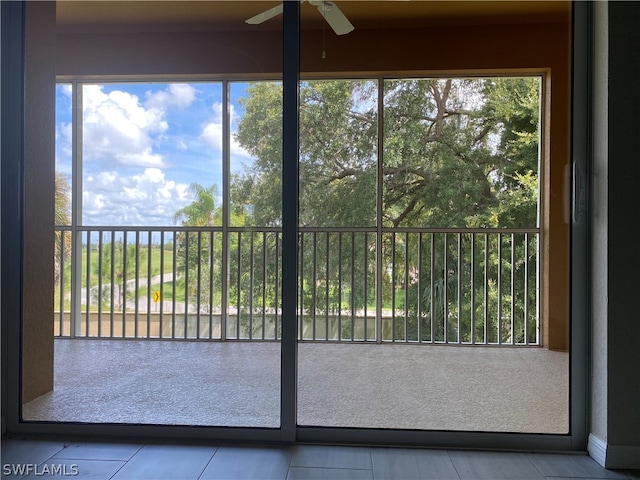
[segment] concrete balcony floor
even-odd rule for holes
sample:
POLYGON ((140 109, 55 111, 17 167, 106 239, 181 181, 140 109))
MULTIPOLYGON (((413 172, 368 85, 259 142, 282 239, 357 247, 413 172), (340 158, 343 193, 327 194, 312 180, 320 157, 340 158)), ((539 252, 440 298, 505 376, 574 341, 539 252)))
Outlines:
MULTIPOLYGON (((308 426, 326 426, 543 433, 567 433, 569 391, 568 354, 538 348, 384 344, 354 344, 300 343, 299 350, 298 424, 308 426)), ((280 344, 272 342, 207 342, 185 341, 64 339, 55 339, 55 389, 23 406, 24 420, 40 421, 274 427, 279 427, 280 361, 280 344)))

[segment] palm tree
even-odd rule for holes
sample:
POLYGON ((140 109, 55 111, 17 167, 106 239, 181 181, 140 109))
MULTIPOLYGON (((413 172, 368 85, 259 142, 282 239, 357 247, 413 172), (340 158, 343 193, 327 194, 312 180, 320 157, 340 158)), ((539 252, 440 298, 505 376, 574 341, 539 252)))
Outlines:
MULTIPOLYGON (((200 233, 190 232, 183 232, 176 236, 178 255, 178 265, 188 273, 191 279, 196 278, 199 272, 200 282, 189 281, 189 285, 185 285, 186 294, 191 298, 200 300, 201 306, 210 308, 209 301, 209 291, 211 287, 210 267, 214 253, 214 246, 207 236, 199 237, 200 233)), ((178 210, 174 215, 174 221, 184 226, 199 227, 207 227, 220 226, 222 218, 222 208, 216 205, 216 196, 217 188, 216 184, 206 187, 194 182, 190 187, 195 197, 192 203, 178 210)))
MULTIPOLYGON (((71 188, 64 173, 59 172, 55 172, 55 195, 54 200, 55 222, 55 226, 65 226, 71 224, 71 188)), ((59 283, 62 273, 63 260, 69 255, 71 242, 70 232, 65 233, 64 238, 64 249, 62 242, 63 237, 61 230, 56 230, 55 233, 54 268, 54 279, 57 285, 59 283)))
POLYGON ((174 220, 176 223, 180 222, 185 226, 209 226, 220 225, 221 217, 221 211, 220 207, 216 207, 216 197, 217 187, 215 184, 209 187, 205 187, 197 183, 192 183, 190 188, 196 198, 191 204, 180 209, 174 214, 174 220))

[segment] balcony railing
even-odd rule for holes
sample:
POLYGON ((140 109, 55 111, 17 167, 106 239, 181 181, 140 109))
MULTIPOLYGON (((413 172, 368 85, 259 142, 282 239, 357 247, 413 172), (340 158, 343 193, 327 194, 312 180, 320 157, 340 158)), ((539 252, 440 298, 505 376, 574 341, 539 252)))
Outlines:
MULTIPOLYGON (((317 228, 301 227, 299 239, 298 320, 300 341, 431 343, 498 345, 539 345, 539 229, 457 229, 317 228)), ((280 340, 281 327, 282 242, 280 228, 164 227, 57 227, 56 244, 55 336, 69 337, 218 340, 280 340)))

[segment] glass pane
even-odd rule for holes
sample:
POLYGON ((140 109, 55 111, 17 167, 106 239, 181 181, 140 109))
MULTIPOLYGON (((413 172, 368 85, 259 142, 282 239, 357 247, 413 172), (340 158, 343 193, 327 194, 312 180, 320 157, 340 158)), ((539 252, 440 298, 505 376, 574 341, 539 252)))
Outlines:
POLYGON ((303 81, 300 86, 300 214, 299 222, 300 226, 349 227, 376 226, 376 202, 377 112, 377 82, 370 80, 327 80, 321 81, 303 81))
POLYGON ((539 131, 541 84, 540 77, 522 78, 454 78, 391 80, 385 81, 384 108, 384 221, 386 226, 401 227, 494 227, 529 228, 538 226, 538 195, 539 131))
POLYGON ((165 84, 131 83, 127 84, 95 84, 82 86, 82 175, 83 193, 82 217, 84 225, 150 225, 165 226, 181 223, 212 226, 221 224, 222 172, 222 87, 220 83, 181 83, 165 84))
MULTIPOLYGON (((513 28, 493 25, 479 5, 465 5, 464 19, 454 2, 322 2, 301 5, 300 166, 300 241, 298 319, 298 425, 307 426, 462 431, 564 433, 568 431, 568 354, 550 349, 543 332, 566 326, 569 318, 558 312, 548 316, 543 305, 543 271, 561 275, 564 267, 543 264, 541 225, 564 205, 540 183, 540 173, 553 171, 554 182, 562 183, 562 169, 543 156, 542 131, 567 138, 561 121, 545 125, 542 112, 544 76, 523 52, 491 55, 496 48, 484 45, 489 35, 496 44, 514 43, 513 28)), ((537 22, 523 28, 519 14, 505 3, 499 21, 518 25, 530 53, 544 54, 531 38, 546 42, 537 22)), ((551 95, 550 101, 569 108, 565 98, 551 95)), ((565 235, 564 226, 555 226, 551 235, 565 235)))
POLYGON ((68 227, 72 222, 71 197, 72 189, 72 89, 70 84, 57 84, 56 88, 55 171, 55 216, 54 277, 54 315, 57 320, 55 334, 63 334, 64 331, 69 332, 69 326, 62 313, 70 308, 71 272, 69 260, 71 253, 71 237, 68 227))
POLYGON ((231 171, 230 192, 231 226, 280 226, 282 222, 281 189, 282 159, 282 82, 259 81, 261 82, 230 83, 231 147, 231 171))
POLYGON ((54 315, 54 390, 24 405, 23 416, 27 421, 154 424, 273 428, 280 427, 280 364, 282 252, 280 183, 281 155, 270 156, 268 176, 252 178, 277 193, 272 210, 265 212, 248 195, 259 197, 257 185, 242 190, 258 159, 247 135, 249 130, 279 146, 281 139, 282 18, 274 18, 262 25, 250 25, 244 21, 264 8, 263 2, 147 2, 132 9, 98 3, 83 17, 89 24, 70 27, 83 29, 82 45, 90 54, 80 60, 69 43, 57 51, 64 63, 82 79, 93 69, 108 73, 102 78, 91 74, 91 82, 56 87, 56 168, 67 183, 65 200, 71 201, 71 183, 75 189, 73 217, 56 221, 59 249, 54 315), (273 112, 269 129, 258 124, 264 110, 246 105, 247 91, 260 86, 270 89, 273 112), (101 23, 100 34, 95 33, 91 22, 101 23), (145 24, 130 23, 132 13, 145 24), (161 38, 167 38, 171 47, 163 49, 161 38), (192 33, 193 23, 207 27, 192 33), (120 60, 110 62, 108 51, 120 60), (77 125, 73 125, 72 112, 77 114, 77 125), (203 41, 213 47, 202 51, 203 41), (254 59, 261 58, 259 70, 254 59))

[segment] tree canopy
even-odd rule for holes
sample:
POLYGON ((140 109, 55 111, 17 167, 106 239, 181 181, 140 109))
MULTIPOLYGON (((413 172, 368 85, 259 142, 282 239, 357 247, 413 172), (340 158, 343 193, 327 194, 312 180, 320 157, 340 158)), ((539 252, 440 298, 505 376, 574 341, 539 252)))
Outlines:
MULTIPOLYGON (((347 80, 302 82, 300 91, 300 226, 376 226, 376 194, 378 187, 378 162, 381 162, 382 220, 384 226, 443 227, 535 227, 537 220, 537 205, 539 78, 527 78, 386 80, 382 94, 382 113, 379 109, 377 82, 365 80, 347 80), (383 117, 381 137, 377 119, 381 113, 383 117)), ((273 82, 257 82, 249 85, 242 103, 245 113, 238 126, 237 141, 257 159, 244 173, 233 178, 231 189, 235 207, 251 204, 254 225, 276 225, 280 224, 281 120, 281 85, 273 82)))
MULTIPOLYGON (((435 341, 518 341, 535 337, 536 287, 537 239, 526 234, 485 237, 483 242, 468 233, 451 234, 387 231, 379 239, 372 230, 346 231, 351 227, 418 228, 535 228, 538 224, 538 192, 540 79, 535 77, 515 78, 444 78, 304 81, 300 86, 299 175, 299 223, 301 227, 345 227, 340 231, 302 233, 299 247, 300 315, 304 328, 317 311, 339 316, 347 308, 353 318, 382 304, 385 311, 394 311, 390 338, 435 341), (376 298, 378 279, 381 283, 382 300, 376 298), (511 287, 500 278, 513 278, 511 287), (395 314, 405 320, 396 323, 395 314)), ((231 227, 279 227, 282 222, 282 85, 277 82, 251 82, 240 102, 240 117, 235 139, 254 159, 233 175, 229 186, 231 227)), ((254 231, 231 235, 227 248, 231 254, 229 295, 250 320, 256 305, 276 311, 280 301, 278 236, 254 231)), ((195 185, 196 200, 176 213, 176 220, 190 226, 220 226, 220 209, 215 204, 215 190, 195 185)), ((194 270, 199 258, 210 258, 214 251, 206 242, 198 242, 201 251, 189 253, 188 269, 194 270)), ((341 324, 350 331, 338 333, 354 339, 354 322, 341 324)), ((186 236, 176 241, 182 248, 186 236)))

